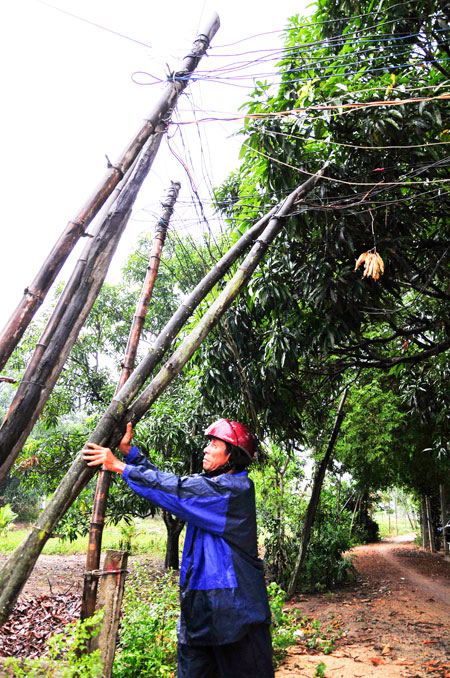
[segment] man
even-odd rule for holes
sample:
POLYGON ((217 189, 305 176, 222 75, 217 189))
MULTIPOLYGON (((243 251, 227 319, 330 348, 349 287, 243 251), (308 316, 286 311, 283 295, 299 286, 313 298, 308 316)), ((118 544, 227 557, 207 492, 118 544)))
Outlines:
POLYGON ((135 492, 186 521, 187 525, 180 575, 180 617, 178 625, 178 678, 270 678, 274 677, 270 628, 270 615, 262 563, 257 554, 256 517, 254 487, 245 469, 253 460, 256 453, 256 439, 246 426, 237 422, 220 419, 207 428, 204 435, 210 439, 204 451, 203 465, 204 473, 182 477, 160 471, 139 452, 138 448, 131 446, 132 430, 131 423, 127 425, 127 431, 118 448, 126 458, 126 464, 116 458, 109 449, 89 442, 83 454, 89 466, 103 464, 109 470, 119 473, 135 492))

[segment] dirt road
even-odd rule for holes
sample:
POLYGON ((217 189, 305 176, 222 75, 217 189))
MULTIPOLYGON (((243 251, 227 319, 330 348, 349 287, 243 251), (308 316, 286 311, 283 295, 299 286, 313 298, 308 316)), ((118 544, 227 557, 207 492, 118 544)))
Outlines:
POLYGON ((321 662, 326 665, 323 675, 329 678, 368 678, 373 676, 415 678, 424 676, 450 678, 450 564, 440 556, 426 553, 412 544, 413 534, 378 544, 358 547, 353 550, 358 579, 353 585, 335 593, 301 596, 293 601, 293 606, 298 607, 305 616, 318 618, 324 627, 336 625, 345 632, 330 655, 307 653, 301 645, 289 649, 286 660, 276 673, 277 678, 316 676, 316 668, 321 662))

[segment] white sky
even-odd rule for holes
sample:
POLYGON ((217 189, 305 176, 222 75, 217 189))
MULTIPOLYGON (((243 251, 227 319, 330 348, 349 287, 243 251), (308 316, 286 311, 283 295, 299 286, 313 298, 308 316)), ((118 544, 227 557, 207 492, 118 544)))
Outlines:
MULTIPOLYGON (((166 76, 166 62, 173 68, 189 50, 201 21, 216 9, 222 22, 212 45, 225 45, 256 34, 284 29, 288 15, 305 12, 306 0, 283 0, 257 3, 240 0, 172 0, 166 4, 144 0, 49 0, 53 5, 149 45, 143 46, 67 15, 37 0, 15 0, 2 7, 0 30, 0 57, 2 66, 1 149, 1 282, 0 329, 20 301, 25 287, 31 283, 60 234, 95 189, 106 171, 105 153, 114 162, 140 125, 161 91, 161 86, 144 87, 134 83, 130 77, 134 71, 148 71, 160 77, 166 76)), ((110 279, 117 279, 119 269, 142 231, 152 229, 154 221, 142 208, 158 209, 158 202, 173 178, 182 181, 180 200, 190 200, 185 172, 171 156, 164 142, 144 187, 111 271, 110 279)), ((207 136, 208 164, 213 184, 218 185, 237 164, 240 141, 228 137, 237 128, 230 123, 209 123, 203 131, 207 136)), ((194 106, 210 110, 236 112, 250 90, 223 84, 196 82, 189 86, 194 106)), ((218 50, 223 55, 282 45, 280 37, 274 34, 218 50)), ((201 169, 193 157, 192 174, 200 189, 204 183, 201 169)), ((185 96, 179 106, 181 118, 193 119, 185 96)), ((215 68, 219 63, 216 57, 203 58, 199 69, 215 68)), ((60 274, 60 279, 67 280, 80 246, 60 274)), ((187 142, 194 155, 197 137, 192 133, 187 142)), ((225 62, 234 62, 237 58, 230 56, 225 62)))

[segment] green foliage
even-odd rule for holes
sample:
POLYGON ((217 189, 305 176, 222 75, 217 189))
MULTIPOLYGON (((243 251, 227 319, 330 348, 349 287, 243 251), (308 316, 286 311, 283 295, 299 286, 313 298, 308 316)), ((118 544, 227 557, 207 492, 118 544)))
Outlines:
POLYGON ((75 622, 66 626, 63 633, 52 636, 48 642, 48 658, 24 659, 17 659, 13 658, 5 660, 5 667, 12 672, 7 674, 19 678, 26 678, 30 676, 45 676, 50 677, 56 675, 60 678, 100 678, 102 674, 102 664, 99 649, 90 653, 86 652, 88 641, 98 635, 104 611, 98 611, 87 620, 75 622))
POLYGON ((290 571, 298 550, 297 529, 303 518, 305 507, 304 497, 301 488, 301 483, 303 476, 303 461, 298 452, 291 450, 290 446, 286 450, 279 446, 272 445, 269 449, 266 463, 263 469, 252 473, 252 477, 255 483, 258 523, 263 537, 265 566, 269 578, 274 580, 282 586, 287 586, 290 571))
POLYGON ((326 664, 322 662, 319 662, 316 667, 315 674, 318 678, 321 678, 325 676, 326 664))
MULTIPOLYGON (((133 554, 150 554, 159 561, 164 560, 166 540, 165 535, 165 526, 160 518, 146 520, 140 523, 141 532, 138 541, 133 544, 133 554)), ((71 542, 68 538, 64 539, 64 533, 63 538, 55 537, 48 540, 43 550, 43 554, 54 555, 68 555, 86 553, 88 546, 88 535, 75 537, 71 542)), ((0 537, 0 553, 10 553, 16 549, 29 533, 29 529, 15 529, 9 532, 6 537, 0 537)), ((105 527, 102 540, 103 548, 119 549, 122 538, 119 527, 109 525, 105 527)))
POLYGON ((10 503, 0 507, 0 536, 5 536, 11 524, 17 516, 12 509, 10 503))
POLYGON ((369 371, 354 384, 348 399, 346 415, 336 447, 337 456, 344 463, 343 470, 349 470, 359 487, 384 490, 394 486, 405 487, 407 491, 431 495, 435 493, 441 478, 447 474, 450 467, 450 455, 448 449, 448 433, 450 429, 450 420, 447 404, 450 400, 448 382, 448 367, 444 356, 439 356, 424 366, 417 366, 397 377, 373 371, 369 371))
POLYGON ((284 590, 273 581, 268 587, 269 600, 272 616, 272 639, 274 654, 274 663, 276 667, 282 661, 286 654, 286 648, 295 644, 303 644, 305 651, 314 650, 329 654, 333 651, 336 639, 341 637, 343 631, 330 628, 322 630, 320 621, 316 619, 310 619, 302 615, 300 609, 286 607, 285 594, 284 590))
MULTIPOLYGON (((301 484, 297 458, 289 470, 289 460, 284 456, 285 467, 288 471, 283 484, 282 501, 280 494, 279 478, 274 472, 273 462, 277 464, 276 455, 274 461, 269 457, 264 473, 254 474, 257 500, 258 519, 263 536, 265 552, 264 559, 268 577, 282 587, 287 589, 301 544, 301 527, 305 517, 309 499, 305 486, 301 484)), ((341 584, 353 576, 354 570, 351 556, 343 556, 359 540, 364 541, 362 533, 352 530, 352 512, 343 507, 354 491, 330 474, 322 489, 321 498, 301 574, 301 586, 303 590, 321 590, 341 584)))
POLYGON ((154 576, 143 565, 135 571, 134 575, 128 580, 123 605, 123 615, 113 671, 113 678, 139 678, 144 675, 156 678, 173 678, 176 670, 176 626, 179 613, 178 604, 178 585, 170 575, 154 576))
POLYGON ((351 488, 339 486, 331 474, 322 487, 321 497, 301 574, 301 586, 303 590, 325 590, 346 582, 352 578, 355 572, 351 555, 343 555, 358 541, 352 533, 352 516, 351 511, 345 508, 346 496, 352 494, 351 488))
POLYGON ((17 521, 26 523, 34 521, 38 514, 38 508, 39 492, 34 488, 24 487, 20 482, 19 478, 11 475, 8 475, 4 482, 0 486, 0 495, 3 502, 10 505, 13 510, 17 515, 17 521))
POLYGON ((136 546, 134 541, 145 532, 139 528, 135 520, 131 519, 125 520, 124 518, 118 526, 120 531, 121 537, 119 547, 121 549, 125 549, 129 553, 133 552, 136 546))
POLYGON ((339 523, 332 519, 327 520, 319 519, 316 523, 313 537, 309 543, 302 571, 302 588, 310 590, 324 590, 346 582, 355 572, 351 555, 342 555, 354 544, 349 534, 348 525, 339 523))
MULTIPOLYGON (((269 114, 248 119, 243 129, 242 163, 217 193, 217 203, 232 226, 243 230, 303 178, 302 172, 313 173, 327 160, 331 162, 324 179, 289 220, 247 288, 199 354, 203 397, 250 420, 249 412, 257 412, 260 429, 274 438, 299 442, 305 433, 304 406, 343 372, 354 381, 368 368, 393 370, 392 378, 409 374, 408 394, 419 410, 430 413, 428 432, 433 431, 432 421, 439 426, 423 449, 432 448, 448 459, 449 401, 448 378, 435 388, 436 364, 446 370, 450 330, 448 246, 450 195, 447 180, 448 147, 442 144, 447 103, 438 96, 447 91, 450 78, 444 14, 440 3, 420 1, 411 8, 389 0, 377 6, 369 0, 359 3, 356 17, 353 3, 321 0, 313 17, 290 19, 280 62, 278 89, 258 82, 244 107, 249 115, 269 114), (353 270, 358 255, 374 246, 374 242, 387 267, 380 282, 364 278, 353 270), (301 108, 291 115, 269 115, 301 108)), ((400 417, 408 412, 391 400, 381 413, 391 419, 383 432, 381 419, 367 451, 366 477, 398 474, 399 470, 389 466, 389 457, 377 467, 387 446, 395 439, 400 417)))

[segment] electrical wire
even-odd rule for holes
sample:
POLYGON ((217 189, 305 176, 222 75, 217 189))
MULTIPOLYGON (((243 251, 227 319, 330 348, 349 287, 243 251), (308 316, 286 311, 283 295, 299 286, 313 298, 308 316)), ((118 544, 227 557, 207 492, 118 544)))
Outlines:
MULTIPOLYGON (((358 18, 379 14, 378 10, 375 11, 353 15, 350 17, 343 17, 339 19, 332 19, 315 22, 307 22, 291 28, 289 27, 282 29, 282 31, 277 30, 273 31, 265 32, 250 36, 226 45, 216 46, 216 49, 220 49, 224 47, 233 46, 252 39, 269 35, 284 33, 288 33, 293 31, 297 31, 302 28, 314 26, 324 25, 332 23, 340 23, 353 21, 358 18)), ((406 0, 389 7, 390 10, 407 5, 411 7, 411 4, 417 3, 421 0, 406 0)), ((388 24, 393 22, 385 22, 375 25, 373 28, 388 24)), ((420 16, 416 19, 423 20, 420 16)))
POLYGON ((187 120, 180 122, 169 122, 168 127, 179 125, 184 126, 194 124, 210 122, 232 122, 241 120, 258 119, 266 119, 283 117, 300 113, 306 113, 312 111, 348 111, 363 110, 368 108, 388 106, 400 106, 408 104, 423 103, 450 99, 450 92, 432 97, 418 97, 406 99, 392 100, 383 100, 353 103, 346 103, 315 105, 298 107, 281 111, 274 111, 267 113, 252 113, 220 118, 211 117, 194 120, 187 120))
MULTIPOLYGON (((243 145, 248 147, 250 151, 266 158, 276 163, 286 167, 306 176, 315 176, 315 174, 299 168, 278 159, 250 146, 244 142, 243 145)), ((385 186, 391 186, 422 185, 426 185, 438 183, 445 183, 450 182, 450 179, 438 179, 434 180, 423 180, 407 181, 383 182, 385 186)), ((322 181, 328 181, 353 186, 378 186, 380 182, 366 182, 348 181, 322 175, 320 179, 322 181)))
MULTIPOLYGON (((398 145, 366 146, 346 143, 344 142, 337 142, 331 139, 324 139, 313 137, 303 137, 299 135, 272 130, 268 130, 266 134, 269 136, 272 135, 285 137, 303 141, 311 141, 317 144, 322 143, 337 146, 351 148, 357 150, 368 150, 372 151, 401 149, 408 150, 415 148, 420 148, 422 149, 431 146, 449 145, 450 141, 434 142, 426 142, 419 144, 398 145)), ((263 135, 265 134, 264 130, 259 130, 259 133, 263 135)))
POLYGON ((151 45, 137 40, 127 35, 113 30, 101 24, 96 23, 85 18, 56 6, 49 3, 44 0, 36 0, 41 4, 67 15, 77 19, 92 26, 127 40, 144 47, 151 48, 151 45))

